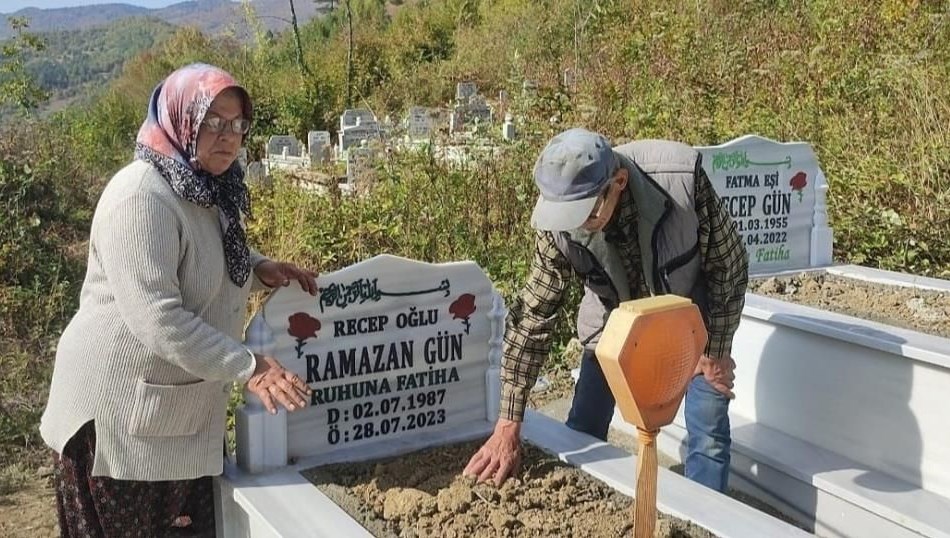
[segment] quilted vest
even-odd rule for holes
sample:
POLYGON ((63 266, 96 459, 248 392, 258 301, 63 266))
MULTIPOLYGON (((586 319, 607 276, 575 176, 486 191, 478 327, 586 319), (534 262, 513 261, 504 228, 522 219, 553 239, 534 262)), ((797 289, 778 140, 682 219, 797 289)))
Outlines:
MULTIPOLYGON (((699 221, 695 209, 695 175, 701 165, 699 154, 692 147, 676 142, 657 140, 641 140, 613 148, 621 163, 628 171, 628 191, 635 201, 638 213, 637 230, 643 278, 651 295, 674 294, 691 298, 699 307, 705 319, 707 314, 705 282, 700 278, 701 262, 699 255, 699 221)), ((585 291, 578 313, 577 325, 578 337, 587 348, 595 347, 609 312, 621 302, 639 297, 630 297, 628 284, 614 282, 628 275, 618 275, 616 260, 619 254, 614 244, 596 244, 605 240, 604 234, 589 235, 581 231, 554 233, 555 244, 584 282, 585 291)))

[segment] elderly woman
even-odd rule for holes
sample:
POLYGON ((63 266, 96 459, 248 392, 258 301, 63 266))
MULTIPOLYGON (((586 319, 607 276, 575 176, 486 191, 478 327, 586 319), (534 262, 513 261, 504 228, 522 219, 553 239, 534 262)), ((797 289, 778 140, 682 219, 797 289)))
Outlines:
POLYGON ((313 273, 268 259, 248 248, 242 218, 249 214, 249 196, 236 157, 252 121, 250 96, 226 71, 199 63, 175 71, 154 90, 136 143, 135 160, 112 178, 101 196, 92 222, 87 273, 82 288, 79 309, 60 338, 48 402, 40 427, 43 439, 55 452, 55 477, 60 526, 63 536, 165 536, 171 534, 210 535, 215 532, 211 476, 222 473, 226 410, 231 384, 237 380, 262 399, 272 414, 278 404, 292 411, 306 405, 307 385, 272 358, 254 354, 239 341, 251 286, 280 286, 296 279, 311 295, 317 291, 313 273))

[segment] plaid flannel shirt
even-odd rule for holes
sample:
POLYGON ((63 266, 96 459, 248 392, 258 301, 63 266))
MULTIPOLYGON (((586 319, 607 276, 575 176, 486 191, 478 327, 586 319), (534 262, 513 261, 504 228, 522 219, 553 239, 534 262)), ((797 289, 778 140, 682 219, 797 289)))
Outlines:
MULTIPOLYGON (((507 323, 501 375, 502 385, 501 417, 518 421, 522 420, 529 393, 550 350, 552 334, 565 293, 572 280, 578 278, 566 257, 557 249, 551 232, 538 231, 536 236, 534 256, 527 284, 511 306, 507 323)), ((704 171, 696 175, 695 206, 698 217, 701 264, 701 276, 707 282, 709 315, 707 326, 709 338, 704 352, 712 358, 730 355, 733 336, 739 324, 748 278, 748 258, 739 233, 704 171)), ((633 297, 642 298, 650 295, 642 273, 637 231, 637 206, 629 190, 624 190, 617 212, 605 228, 606 239, 618 249, 624 264, 633 297)))

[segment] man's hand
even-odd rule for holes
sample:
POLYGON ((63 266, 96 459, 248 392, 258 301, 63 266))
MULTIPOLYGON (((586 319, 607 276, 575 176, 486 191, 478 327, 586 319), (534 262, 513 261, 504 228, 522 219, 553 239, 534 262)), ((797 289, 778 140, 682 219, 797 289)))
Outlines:
POLYGON ((254 273, 260 281, 271 288, 289 285, 291 280, 297 280, 300 284, 302 289, 312 295, 316 295, 317 289, 316 281, 317 273, 308 270, 302 269, 291 263, 285 262, 275 262, 270 260, 266 260, 254 266, 254 273))
POLYGON ((694 376, 702 374, 708 383, 716 390, 730 399, 734 399, 735 396, 732 390, 734 385, 736 363, 729 355, 719 358, 713 358, 707 355, 703 354, 700 359, 694 372, 694 376))
POLYGON ((256 363, 255 371, 247 382, 247 389, 260 398, 267 411, 275 415, 277 411, 276 404, 277 402, 290 411, 301 409, 307 405, 306 399, 312 391, 302 379, 292 372, 282 367, 275 358, 255 353, 256 363))
POLYGON ((520 430, 522 423, 504 419, 499 419, 491 436, 473 456, 463 471, 464 476, 476 478, 479 483, 493 478, 494 484, 499 487, 520 465, 521 461, 520 430))

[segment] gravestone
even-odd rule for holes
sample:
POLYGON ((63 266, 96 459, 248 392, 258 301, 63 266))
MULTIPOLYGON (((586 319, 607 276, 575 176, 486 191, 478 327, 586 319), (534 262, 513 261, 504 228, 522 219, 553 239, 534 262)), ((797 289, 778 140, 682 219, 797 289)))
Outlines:
POLYGON ((267 144, 267 156, 302 157, 302 145, 294 136, 288 135, 276 135, 270 137, 267 144))
POLYGON ((376 153, 374 149, 366 146, 352 147, 347 151, 346 166, 346 171, 347 183, 352 186, 369 180, 373 172, 373 163, 376 153))
POLYGON ((245 174, 245 182, 249 185, 258 185, 269 186, 271 183, 265 173, 264 165, 259 161, 249 162, 245 174))
POLYGON ((430 136, 432 129, 432 119, 429 109, 425 107, 411 107, 409 111, 408 124, 407 128, 410 138, 426 138, 430 136))
POLYGON ((497 417, 499 397, 499 370, 505 313, 503 301, 481 269, 472 262, 429 264, 387 255, 381 255, 333 273, 319 275, 317 297, 304 293, 297 284, 275 290, 251 321, 245 343, 256 352, 270 355, 305 380, 313 390, 309 407, 294 413, 268 414, 254 395, 245 391, 246 405, 236 410, 238 465, 252 473, 285 465, 289 459, 307 458, 314 465, 384 456, 445 442, 444 435, 484 435, 497 417))
POLYGON ((345 110, 340 119, 340 129, 341 131, 349 127, 360 125, 364 125, 364 126, 378 123, 374 114, 369 109, 361 108, 356 109, 349 109, 345 110))
POLYGON ((493 120, 493 114, 492 110, 487 104, 483 97, 476 95, 471 98, 468 105, 465 110, 466 121, 473 121, 477 119, 481 124, 490 124, 493 120))
POLYGON ((238 152, 236 160, 240 167, 242 171, 246 171, 248 163, 248 153, 246 147, 241 147, 238 152))
POLYGON ((507 141, 511 141, 515 139, 516 135, 516 131, 514 123, 511 114, 506 114, 502 128, 502 138, 507 141))
POLYGON ((380 137, 380 126, 372 112, 367 109, 347 109, 340 118, 340 130, 338 134, 339 140, 339 152, 344 152, 354 145, 358 145, 365 140, 375 139, 380 137))
POLYGON ((696 148, 702 155, 704 169, 742 236, 749 255, 750 272, 760 273, 831 265, 833 236, 827 221, 826 193, 828 186, 813 149, 808 143, 782 143, 754 135, 747 135, 721 145, 696 148))
POLYGON ((461 82, 457 83, 456 96, 456 101, 463 103, 467 103, 471 97, 477 95, 478 91, 477 84, 473 82, 461 82))
POLYGON ((308 134, 308 153, 312 164, 329 160, 330 152, 330 145, 331 139, 329 131, 310 131, 308 134))

